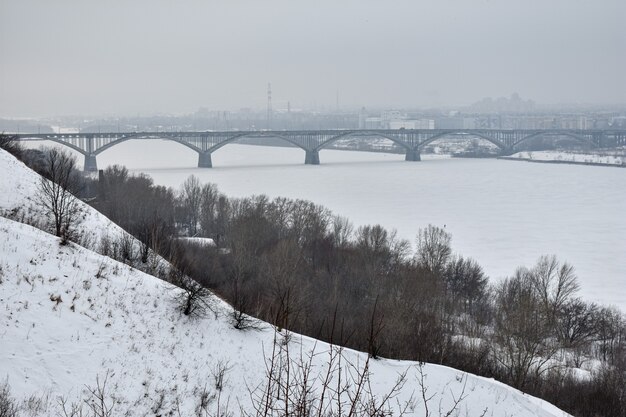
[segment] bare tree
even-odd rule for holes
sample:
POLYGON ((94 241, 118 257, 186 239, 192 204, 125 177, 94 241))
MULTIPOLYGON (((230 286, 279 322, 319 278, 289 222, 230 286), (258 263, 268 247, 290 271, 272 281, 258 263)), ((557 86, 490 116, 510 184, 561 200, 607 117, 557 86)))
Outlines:
POLYGON ((192 237, 197 234, 197 227, 200 216, 200 212, 202 201, 202 187, 199 180, 195 175, 190 175, 182 185, 180 195, 187 221, 189 228, 189 233, 192 237))
POLYGON ((389 233, 386 229, 379 225, 367 225, 359 227, 356 233, 356 237, 357 245, 367 249, 375 253, 387 251, 389 247, 389 233))
POLYGON ((418 264, 428 269, 434 273, 441 274, 451 254, 451 235, 441 228, 429 224, 425 229, 419 229, 417 237, 417 248, 416 259, 418 264))
POLYGON ((589 343, 596 332, 595 326, 598 309, 597 304, 589 303, 577 298, 567 302, 560 307, 557 312, 555 325, 557 336, 562 344, 568 348, 577 347, 581 345, 589 343))
POLYGON ((498 312, 495 318, 493 353, 496 361, 505 372, 507 378, 516 388, 526 389, 533 376, 535 381, 551 368, 551 360, 559 348, 551 338, 552 328, 542 308, 542 302, 534 290, 532 274, 528 269, 520 268, 513 277, 506 280, 499 285, 496 296, 496 308, 498 312))
POLYGON ((612 364, 621 362, 624 363, 623 352, 626 351, 626 323, 621 312, 617 309, 613 307, 602 307, 597 315, 595 322, 595 326, 597 334, 597 344, 598 354, 604 361, 612 364))
POLYGON ((214 311, 211 302, 211 292, 199 283, 186 275, 179 270, 172 268, 169 278, 171 282, 182 290, 176 297, 181 310, 187 316, 198 318, 205 317, 208 311, 214 311))
POLYGON ((241 330, 260 330, 262 326, 260 321, 249 315, 252 307, 250 301, 251 295, 251 291, 244 287, 246 284, 242 281, 241 277, 235 274, 232 281, 232 292, 230 298, 232 307, 231 317, 234 328, 241 330))
POLYGON ((217 234, 217 212, 219 200, 221 196, 215 184, 207 183, 201 188, 201 196, 199 220, 202 231, 204 236, 215 238, 217 234))
POLYGON ((276 331, 270 355, 265 355, 266 374, 262 383, 255 387, 248 387, 253 411, 241 409, 242 416, 260 416, 267 417, 277 415, 299 417, 323 416, 352 417, 359 416, 372 417, 396 415, 400 417, 413 411, 414 401, 412 396, 404 401, 400 401, 400 395, 407 381, 408 369, 399 374, 393 386, 384 393, 375 393, 370 366, 370 357, 365 358, 362 362, 349 360, 341 347, 331 345, 326 352, 315 352, 315 348, 309 352, 301 352, 293 356, 290 350, 290 344, 276 331), (328 359, 316 366, 315 359, 322 354, 328 355, 328 359))
POLYGON ((262 270, 269 288, 272 300, 270 310, 274 318, 275 324, 282 328, 288 328, 297 322, 299 316, 303 311, 303 301, 306 294, 306 285, 298 280, 303 261, 302 251, 294 240, 282 240, 263 258, 262 270))
MULTIPOLYGON (((452 405, 447 409, 442 409, 442 401, 439 402, 438 417, 445 417, 456 416, 460 415, 459 409, 462 402, 469 396, 466 392, 468 378, 467 374, 460 375, 460 381, 457 375, 456 380, 463 383, 462 388, 457 397, 451 388, 450 390, 451 401, 452 405)), ((416 367, 417 369, 417 383, 419 387, 419 395, 424 411, 424 417, 432 417, 431 411, 433 411, 429 406, 436 394, 429 394, 426 382, 427 376, 424 371, 424 362, 419 362, 416 367)), ((479 417, 484 417, 487 413, 487 407, 479 417)), ((450 383, 445 386, 449 388, 448 386, 450 383)))
POLYGON ((63 245, 68 242, 71 233, 70 229, 74 221, 78 211, 77 200, 72 193, 75 189, 78 183, 75 169, 76 161, 74 157, 69 154, 52 147, 45 155, 45 166, 39 189, 39 194, 41 203, 46 210, 53 215, 55 232, 56 236, 61 237, 63 245))
POLYGON ((94 417, 109 417, 113 416, 113 411, 116 401, 107 391, 107 382, 109 375, 108 369, 103 380, 102 383, 97 375, 96 380, 96 386, 92 387, 86 386, 86 389, 89 393, 89 398, 84 400, 84 401, 94 417), (107 397, 111 397, 109 401, 107 397))
POLYGON ((0 134, 0 148, 10 153, 16 157, 19 158, 23 155, 23 150, 20 144, 15 135, 0 134))
POLYGON ((209 310, 215 314, 212 302, 212 293, 204 286, 194 279, 188 276, 187 271, 191 266, 186 263, 184 257, 184 248, 174 244, 171 250, 170 260, 172 267, 170 268, 168 280, 180 289, 175 296, 176 301, 184 315, 196 318, 201 318, 206 316, 209 310))
POLYGON ((474 260, 470 258, 464 258, 460 256, 452 258, 448 263, 445 269, 444 277, 446 282, 446 288, 448 292, 448 299, 456 307, 460 307, 460 310, 465 313, 474 311, 474 305, 484 299, 488 281, 480 265, 474 260))
POLYGON ((11 394, 9 385, 8 380, 0 384, 0 417, 19 417, 17 403, 11 394))
POLYGON ((332 216, 332 235, 333 241, 336 247, 346 247, 349 243, 354 229, 352 225, 347 217, 339 216, 332 216))
POLYGON ((383 342, 380 337, 380 335, 384 327, 384 314, 377 311, 379 299, 379 297, 377 296, 374 303, 369 325, 368 350, 369 355, 374 359, 378 359, 381 350, 381 346, 383 342))
POLYGON ((566 263, 561 264, 553 254, 552 256, 542 256, 534 267, 530 271, 529 277, 538 296, 542 303, 544 308, 550 319, 554 319, 557 311, 578 291, 579 287, 573 266, 566 263))

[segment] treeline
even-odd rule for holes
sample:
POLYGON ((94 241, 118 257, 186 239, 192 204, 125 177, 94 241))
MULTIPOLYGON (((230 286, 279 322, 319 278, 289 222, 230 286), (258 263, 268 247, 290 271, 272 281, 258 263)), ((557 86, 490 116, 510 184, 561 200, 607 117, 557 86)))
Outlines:
MULTIPOLYGON (((101 172, 92 205, 143 242, 140 258, 145 262, 150 249, 162 254, 184 274, 228 300, 236 310, 231 321, 239 329, 254 328, 255 322, 246 315, 257 317, 275 325, 341 345, 369 352, 374 359, 380 356, 438 363, 497 379, 542 398, 577 416, 626 416, 626 324, 619 310, 587 302, 576 296, 579 287, 573 267, 551 256, 541 257, 534 266, 518 268, 510 278, 496 284, 490 283, 477 261, 452 253, 450 233, 431 225, 417 232, 415 247, 379 225, 355 227, 348 220, 308 201, 260 196, 239 199, 227 198, 212 184, 202 184, 191 175, 177 191, 156 185, 146 175, 131 175, 124 167, 114 166, 101 172), (200 245, 179 239, 179 235, 211 238, 216 245, 200 245), (591 372, 575 371, 586 366, 591 372)), ((203 291, 185 281, 186 292, 196 299, 203 291)))

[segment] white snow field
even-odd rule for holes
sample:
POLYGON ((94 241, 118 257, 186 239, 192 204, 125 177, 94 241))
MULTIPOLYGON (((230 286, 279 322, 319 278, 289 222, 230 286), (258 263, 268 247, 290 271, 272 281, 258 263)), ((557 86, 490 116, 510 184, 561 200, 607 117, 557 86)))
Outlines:
MULTIPOLYGON (((198 415, 203 398, 209 416, 228 409, 234 416, 246 411, 253 413, 267 381, 265 376, 273 347, 281 351, 281 364, 286 365, 284 353, 288 348, 292 360, 291 381, 298 370, 297 363, 311 363, 309 382, 312 395, 321 393, 330 346, 310 338, 276 331, 269 325, 260 323, 261 330, 238 330, 233 327, 230 306, 216 298, 212 298, 213 312, 202 318, 190 318, 181 313, 177 299, 180 291, 165 282, 75 244, 60 246, 58 238, 31 226, 0 217, 0 380, 9 383, 13 395, 20 403, 34 395, 44 399, 37 415, 60 416, 59 403, 88 405, 81 400, 93 399, 88 391, 107 379, 103 402, 113 407, 111 416, 198 415), (220 368, 226 370, 221 390, 217 389, 214 376, 220 368)), ((390 403, 391 408, 403 406, 413 399, 413 415, 424 416, 428 407, 431 415, 444 415, 453 408, 455 416, 568 416, 552 405, 493 380, 471 375, 447 367, 411 362, 379 359, 369 361, 369 391, 380 401, 395 385, 399 375, 406 373, 405 380, 390 403), (420 368, 425 392, 420 388, 420 368)), ((6 193, 23 199, 23 207, 31 207, 28 213, 37 213, 33 194, 36 175, 0 150, 2 177, 12 181, 2 180, 2 204, 7 203, 6 193)), ((343 383, 368 363, 366 354, 344 349, 341 364, 331 372, 331 384, 337 384, 340 368, 343 383)), ((84 206, 83 232, 102 233, 115 229, 107 219, 84 206)), ((346 392, 339 400, 348 401, 346 392)))

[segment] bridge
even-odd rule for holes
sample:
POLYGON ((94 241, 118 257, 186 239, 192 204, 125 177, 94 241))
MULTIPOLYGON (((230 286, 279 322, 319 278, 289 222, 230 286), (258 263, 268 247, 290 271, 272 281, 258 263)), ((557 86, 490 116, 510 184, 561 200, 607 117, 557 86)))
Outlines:
POLYGON ((212 168, 212 153, 224 146, 243 139, 260 140, 267 138, 278 138, 305 151, 305 164, 320 165, 319 152, 341 139, 354 138, 383 138, 388 139, 405 151, 407 161, 419 161, 421 149, 433 142, 444 137, 477 137, 488 141, 498 147, 503 155, 514 153, 520 144, 535 138, 549 136, 567 136, 587 147, 612 147, 626 145, 626 130, 578 130, 564 129, 542 130, 454 129, 400 129, 396 130, 329 130, 307 131, 249 131, 159 132, 78 133, 66 134, 23 134, 11 135, 22 141, 52 141, 68 147, 84 155, 84 171, 97 171, 97 155, 116 145, 132 139, 146 140, 155 139, 171 140, 198 152, 198 167, 212 168))

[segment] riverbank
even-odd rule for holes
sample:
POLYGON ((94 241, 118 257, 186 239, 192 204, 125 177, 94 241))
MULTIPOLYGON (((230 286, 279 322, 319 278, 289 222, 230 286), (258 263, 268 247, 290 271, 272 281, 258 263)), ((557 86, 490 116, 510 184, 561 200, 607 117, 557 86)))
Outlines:
POLYGON ((502 156, 497 159, 517 161, 545 163, 564 164, 617 167, 626 168, 626 156, 617 154, 613 155, 590 153, 573 153, 558 151, 524 151, 508 156, 502 156))

